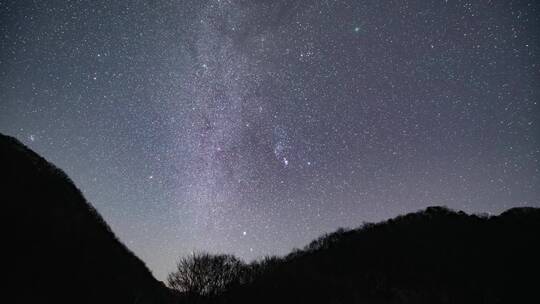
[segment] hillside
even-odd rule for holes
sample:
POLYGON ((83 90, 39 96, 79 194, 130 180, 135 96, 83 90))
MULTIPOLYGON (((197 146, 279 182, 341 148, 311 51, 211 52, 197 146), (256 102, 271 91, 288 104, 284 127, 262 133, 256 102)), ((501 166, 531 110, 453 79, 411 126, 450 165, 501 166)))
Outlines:
POLYGON ((539 298, 536 289, 539 271, 540 209, 530 208, 513 208, 497 216, 485 216, 469 215, 442 207, 430 207, 423 211, 402 216, 377 224, 367 224, 358 229, 347 231, 341 230, 315 240, 303 250, 297 250, 282 259, 271 259, 248 266, 265 270, 254 273, 249 283, 229 290, 220 299, 226 303, 479 303, 526 303, 539 298))
POLYGON ((145 265, 119 241, 100 216, 63 172, 13 138, 0 135, 1 194, 6 222, 6 238, 8 293, 18 303, 173 303, 185 302, 204 303, 526 303, 539 301, 535 289, 539 272, 540 208, 513 208, 497 216, 471 215, 441 207, 432 207, 375 224, 366 224, 354 230, 340 230, 320 237, 301 250, 295 250, 283 258, 273 257, 246 264, 231 256, 198 255, 205 264, 199 264, 204 284, 211 284, 212 279, 220 280, 213 291, 204 295, 187 292, 175 295, 152 275, 145 265))
POLYGON ((6 225, 4 250, 7 254, 8 271, 4 273, 9 282, 7 293, 17 303, 162 303, 168 299, 170 291, 155 279, 145 265, 119 241, 98 213, 85 199, 79 190, 63 172, 13 138, 0 134, 1 198, 6 225))

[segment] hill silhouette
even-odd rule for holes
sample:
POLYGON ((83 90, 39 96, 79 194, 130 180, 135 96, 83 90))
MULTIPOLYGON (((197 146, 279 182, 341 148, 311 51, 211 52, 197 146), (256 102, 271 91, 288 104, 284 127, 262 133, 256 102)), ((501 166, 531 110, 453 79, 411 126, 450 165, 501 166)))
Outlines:
POLYGON ((540 208, 513 208, 497 216, 471 215, 441 207, 432 207, 375 224, 365 224, 358 229, 337 231, 318 238, 301 250, 295 250, 284 257, 270 257, 247 264, 229 255, 198 254, 184 259, 183 267, 196 267, 203 277, 186 288, 181 281, 173 281, 183 277, 171 275, 169 285, 180 291, 173 293, 154 278, 145 265, 119 241, 101 217, 64 173, 15 139, 0 134, 1 195, 5 221, 7 280, 7 297, 16 303, 329 303, 525 303, 538 302, 537 286, 539 270, 540 208))
POLYGON ((223 293, 219 300, 225 303, 480 303, 530 303, 539 299, 537 288, 540 259, 540 208, 513 208, 498 216, 474 215, 453 211, 444 207, 430 207, 425 210, 405 215, 377 224, 367 224, 355 230, 340 230, 317 239, 301 250, 296 250, 283 258, 274 258, 246 265, 250 278, 223 293))
POLYGON ((10 303, 162 303, 170 300, 169 290, 160 282, 155 279, 145 265, 119 241, 98 213, 86 200, 70 179, 60 170, 13 138, 0 134, 1 199, 6 226, 6 240, 3 251, 8 253, 4 260, 7 264, 8 271, 4 273, 9 283, 6 289, 10 303))

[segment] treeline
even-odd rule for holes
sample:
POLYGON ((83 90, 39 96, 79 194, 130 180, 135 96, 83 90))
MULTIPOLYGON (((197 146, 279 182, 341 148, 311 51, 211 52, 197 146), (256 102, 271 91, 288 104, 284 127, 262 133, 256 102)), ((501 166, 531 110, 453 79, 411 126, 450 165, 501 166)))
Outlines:
POLYGON ((182 298, 194 303, 433 303, 505 303, 526 302, 536 298, 534 278, 538 273, 540 252, 537 245, 540 229, 540 210, 533 208, 514 208, 498 216, 478 215, 469 215, 442 207, 430 207, 423 211, 402 216, 377 224, 366 224, 355 230, 339 230, 321 237, 300 250, 295 250, 284 258, 270 257, 247 264, 230 255, 212 255, 205 253, 196 253, 181 259, 176 270, 169 275, 168 285, 178 291, 182 298))

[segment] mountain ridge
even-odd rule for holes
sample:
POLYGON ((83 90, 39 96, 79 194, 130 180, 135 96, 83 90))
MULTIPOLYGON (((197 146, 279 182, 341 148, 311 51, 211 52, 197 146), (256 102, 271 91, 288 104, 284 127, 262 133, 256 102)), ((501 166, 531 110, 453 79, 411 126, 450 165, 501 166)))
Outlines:
POLYGON ((143 262, 119 240, 105 221, 93 206, 86 200, 81 192, 65 173, 14 138, 0 134, 0 166, 2 170, 2 195, 7 212, 12 215, 6 221, 11 230, 8 236, 8 243, 12 249, 8 255, 12 263, 10 269, 12 290, 16 291, 21 303, 38 301, 48 303, 76 302, 81 303, 109 302, 124 303, 149 303, 162 302, 169 297, 167 288, 160 282, 156 280, 143 262))
POLYGON ((16 303, 40 302, 45 303, 178 303, 186 302, 205 303, 323 303, 499 303, 526 302, 539 297, 535 294, 534 275, 540 272, 539 262, 540 250, 535 245, 540 239, 540 209, 532 207, 513 207, 497 215, 469 214, 442 206, 434 206, 376 223, 367 223, 355 229, 341 229, 324 235, 282 257, 273 257, 243 265, 237 282, 211 297, 200 296, 172 291, 155 279, 145 264, 118 239, 105 221, 65 173, 14 138, 0 134, 1 196, 6 210, 9 285, 8 293, 17 298, 16 303))
POLYGON ((303 249, 294 251, 279 261, 274 261, 269 270, 255 276, 251 283, 225 294, 225 302, 249 303, 255 298, 261 303, 325 302, 348 303, 360 302, 373 303, 510 303, 516 301, 526 302, 536 298, 533 278, 540 268, 538 258, 540 251, 534 244, 540 239, 540 209, 529 207, 515 207, 493 216, 471 214, 436 206, 374 224, 365 224, 359 228, 348 230, 340 229, 336 232, 324 235, 313 241, 303 249))

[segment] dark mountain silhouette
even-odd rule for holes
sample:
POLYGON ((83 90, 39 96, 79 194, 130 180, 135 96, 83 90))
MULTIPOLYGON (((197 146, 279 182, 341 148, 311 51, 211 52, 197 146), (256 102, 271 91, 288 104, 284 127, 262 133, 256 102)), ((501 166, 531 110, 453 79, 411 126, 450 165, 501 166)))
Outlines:
POLYGON ((513 208, 497 216, 469 215, 442 207, 430 207, 423 211, 402 216, 377 224, 367 224, 356 230, 340 230, 315 240, 303 250, 297 250, 282 259, 270 259, 245 266, 248 272, 252 269, 249 279, 224 293, 220 299, 223 303, 539 303, 540 297, 537 290, 540 260, 540 209, 532 208, 513 208))
POLYGON ((433 207, 376 224, 366 224, 355 230, 339 230, 321 237, 301 250, 295 250, 283 258, 273 257, 246 264, 232 256, 199 254, 185 259, 179 266, 178 275, 169 277, 169 284, 181 292, 174 293, 154 278, 146 266, 117 239, 103 220, 64 173, 14 139, 0 134, 0 188, 6 239, 2 251, 7 253, 4 273, 8 283, 5 288, 10 303, 313 303, 539 303, 537 287, 540 270, 540 208, 513 208, 497 216, 471 215, 441 207, 433 207))
POLYGON ((183 292, 187 299, 199 303, 538 303, 540 299, 537 289, 540 260, 540 208, 513 208, 498 216, 474 215, 453 211, 444 207, 430 207, 425 210, 401 216, 378 224, 366 224, 355 230, 340 229, 334 233, 322 236, 301 250, 296 250, 282 258, 272 257, 246 264, 231 256, 200 253, 182 258, 168 279, 169 286, 183 292))
POLYGON ((4 296, 4 300, 11 298, 7 303, 163 303, 170 300, 170 291, 160 282, 155 279, 145 265, 119 241, 101 217, 64 173, 15 139, 0 134, 0 154, 1 196, 6 239, 2 251, 8 254, 3 259, 7 266, 7 271, 2 272, 9 282, 6 289, 8 296, 4 296))

